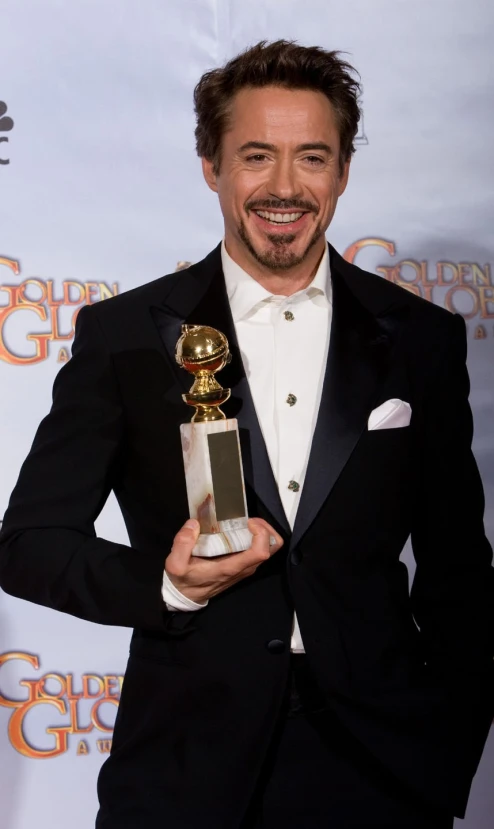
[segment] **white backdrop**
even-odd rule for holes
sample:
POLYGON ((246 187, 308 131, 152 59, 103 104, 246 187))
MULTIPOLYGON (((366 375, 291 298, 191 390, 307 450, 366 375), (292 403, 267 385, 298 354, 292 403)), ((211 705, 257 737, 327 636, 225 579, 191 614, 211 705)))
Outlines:
MULTIPOLYGON (((94 301, 173 271, 179 261, 199 260, 222 238, 221 216, 214 197, 203 182, 194 149, 192 91, 201 74, 257 40, 284 37, 345 51, 362 75, 364 123, 349 185, 327 236, 350 259, 353 244, 360 241, 355 262, 388 278, 409 282, 416 291, 467 315, 473 404, 476 425, 475 448, 486 490, 488 536, 494 541, 494 288, 492 236, 494 213, 493 109, 494 79, 494 12, 490 0, 307 0, 138 0, 0 0, 2 55, 0 74, 0 136, 0 421, 1 450, 0 519, 38 423, 49 407, 53 378, 70 351, 72 315, 82 301, 94 301)), ((120 676, 124 670, 130 631, 92 625, 0 595, 0 829, 90 827, 96 811, 96 776, 109 745, 120 676)), ((473 789, 464 829, 489 829, 494 808, 494 740, 491 735, 473 789)), ((98 521, 98 533, 114 540, 127 540, 121 519, 112 500, 98 521)), ((403 555, 414 571, 409 550, 403 555)))

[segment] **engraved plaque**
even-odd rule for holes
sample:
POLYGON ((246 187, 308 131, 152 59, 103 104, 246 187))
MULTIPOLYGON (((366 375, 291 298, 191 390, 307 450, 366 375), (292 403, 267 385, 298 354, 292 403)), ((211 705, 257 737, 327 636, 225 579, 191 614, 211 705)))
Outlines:
POLYGON ((213 433, 207 435, 217 521, 223 521, 241 517, 245 515, 245 509, 242 474, 239 451, 237 432, 233 431, 213 433))

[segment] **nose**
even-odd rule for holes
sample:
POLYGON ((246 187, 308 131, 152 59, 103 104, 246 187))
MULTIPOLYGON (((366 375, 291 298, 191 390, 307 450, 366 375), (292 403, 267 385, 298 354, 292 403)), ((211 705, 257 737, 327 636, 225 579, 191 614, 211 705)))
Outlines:
POLYGON ((280 200, 285 200, 300 197, 301 194, 297 179, 295 167, 292 161, 288 158, 283 158, 279 157, 273 166, 268 184, 268 190, 271 196, 280 200))

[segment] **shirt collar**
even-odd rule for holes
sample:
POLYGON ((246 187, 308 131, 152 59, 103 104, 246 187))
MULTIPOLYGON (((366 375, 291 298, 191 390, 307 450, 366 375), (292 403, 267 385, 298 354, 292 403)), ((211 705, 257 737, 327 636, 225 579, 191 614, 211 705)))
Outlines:
MULTIPOLYGON (((284 300, 284 297, 275 296, 268 291, 233 260, 226 250, 224 239, 221 246, 222 264, 227 293, 234 322, 238 321, 243 318, 259 304, 273 299, 284 300)), ((308 287, 285 299, 291 303, 309 298, 315 300, 318 304, 322 301, 326 306, 332 302, 332 290, 328 247, 326 244, 324 252, 313 280, 308 287)))

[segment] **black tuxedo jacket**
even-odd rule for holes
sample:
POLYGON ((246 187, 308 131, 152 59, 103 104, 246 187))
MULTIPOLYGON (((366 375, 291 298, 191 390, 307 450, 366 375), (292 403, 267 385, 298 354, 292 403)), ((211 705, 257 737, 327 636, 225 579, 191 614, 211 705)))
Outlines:
MULTIPOLYGON (((305 484, 293 534, 284 514, 244 372, 224 284, 219 246, 199 264, 80 311, 72 357, 56 378, 52 411, 42 422, 13 493, 0 538, 0 584, 6 592, 95 622, 134 627, 112 752, 100 775, 100 829, 163 825, 169 829, 237 827, 251 795, 270 739, 286 683, 294 607, 311 667, 340 720, 394 775, 426 798, 461 816, 493 714, 493 584, 490 548, 483 531, 483 492, 471 449, 472 428, 465 357, 464 320, 346 262, 330 247, 334 311, 327 369, 305 484), (228 336, 234 359, 221 375, 221 384, 233 390, 226 414, 239 420, 249 513, 269 520, 285 538, 285 546, 253 575, 211 600, 206 608, 196 613, 168 613, 161 598, 162 569, 174 536, 188 515, 179 425, 190 417, 180 394, 190 386, 190 376, 175 364, 174 351, 183 321, 217 327, 228 336), (95 537, 94 522, 113 488, 129 532, 130 547, 95 537), (409 427, 367 431, 370 410, 392 397, 410 402, 413 416, 409 427), (418 569, 411 594, 400 554, 410 533, 418 569)), ((299 344, 311 359, 311 341, 299 344)))

